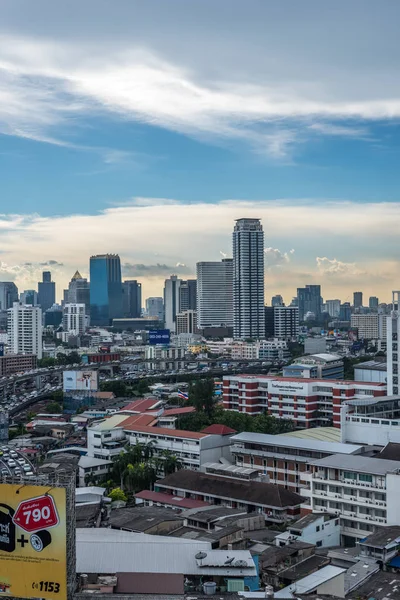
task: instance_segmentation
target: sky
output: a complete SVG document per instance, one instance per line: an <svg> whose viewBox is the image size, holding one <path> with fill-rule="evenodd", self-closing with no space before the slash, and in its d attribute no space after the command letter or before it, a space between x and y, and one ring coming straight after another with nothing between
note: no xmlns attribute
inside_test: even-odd
<svg viewBox="0 0 400 600"><path fill-rule="evenodd" d="M186 277L194 276L196 262L231 256L233 223L236 218L255 217L262 219L265 233L265 274L266 300L280 292L287 303L304 284L321 283L323 298L349 300L357 289L390 302L391 290L400 288L399 270L400 45L398 39L400 3L394 0L323 3L318 0L245 0L113 0L73 0L63 3L52 0L2 0L0 26L0 281L14 280L21 291L36 286L43 268L51 269L59 297L77 268L87 277L90 254L120 253L124 277L140 279L144 296L162 295L163 281L173 273Z"/></svg>

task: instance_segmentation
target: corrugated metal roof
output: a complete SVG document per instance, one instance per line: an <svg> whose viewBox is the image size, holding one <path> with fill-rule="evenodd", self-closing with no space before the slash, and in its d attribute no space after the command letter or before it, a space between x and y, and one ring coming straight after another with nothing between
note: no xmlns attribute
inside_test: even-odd
<svg viewBox="0 0 400 600"><path fill-rule="evenodd" d="M302 439L323 441L326 442L341 443L341 432L339 428L333 427L318 427L279 434L277 435L281 436L288 436Z"/></svg>
<svg viewBox="0 0 400 600"><path fill-rule="evenodd" d="M77 573L111 574L121 572L130 573L174 573L188 575L216 575L236 577L253 576L257 574L250 552L246 550L225 551L221 550L212 550L209 542L133 533L102 528L94 529L77 529L76 544L77 553L76 562L76 569ZM234 556L233 564L238 560L245 561L249 566L241 568L224 564ZM199 552L205 552L208 566L200 566L200 561L196 560L195 555Z"/></svg>
<svg viewBox="0 0 400 600"><path fill-rule="evenodd" d="M303 578L281 590L274 593L274 598L289 599L293 599L293 594L305 594L310 593L315 590L321 585L340 575L346 571L346 569L329 565Z"/></svg>
<svg viewBox="0 0 400 600"><path fill-rule="evenodd" d="M247 442L252 443L273 445L282 447L286 447L320 451L325 451L334 454L352 454L360 449L360 445L349 444L321 441L320 440L296 438L289 435L280 435L264 434L248 432L244 432L231 437L232 443L239 442Z"/></svg>
<svg viewBox="0 0 400 600"><path fill-rule="evenodd" d="M400 463L397 461L382 459L357 455L340 455L338 454L329 456L310 462L310 464L320 467L330 467L344 470L347 469L358 472L383 475L387 473L392 473L400 470Z"/></svg>

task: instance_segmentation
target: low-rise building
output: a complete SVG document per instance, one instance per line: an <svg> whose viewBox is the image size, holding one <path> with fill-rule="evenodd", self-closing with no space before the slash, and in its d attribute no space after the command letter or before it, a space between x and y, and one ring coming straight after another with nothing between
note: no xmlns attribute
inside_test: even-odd
<svg viewBox="0 0 400 600"><path fill-rule="evenodd" d="M384 446L389 442L400 443L400 396L383 396L374 398L360 398L346 401L342 406L340 412L341 426L341 438L343 442L357 443Z"/></svg>
<svg viewBox="0 0 400 600"><path fill-rule="evenodd" d="M263 375L228 375L223 377L223 405L225 409L255 415L267 413L279 418L292 420L297 427L306 428L332 424L336 427L340 428L340 407L344 401L362 398L384 396L386 392L386 385L377 383L371 383L348 381L332 381L317 379L285 378Z"/></svg>
<svg viewBox="0 0 400 600"><path fill-rule="evenodd" d="M280 543L280 540L286 540L289 544L293 539L312 544L317 547L333 547L340 546L340 525L339 518L325 513L311 513L306 515L290 526L287 531L277 536L276 543Z"/></svg>
<svg viewBox="0 0 400 600"><path fill-rule="evenodd" d="M283 372L283 377L303 377L310 378L314 377L318 379L343 379L344 375L344 369L343 358L336 354L322 353L303 356L297 359L290 365L284 367Z"/></svg>
<svg viewBox="0 0 400 600"><path fill-rule="evenodd" d="M354 370L354 379L357 381L382 383L387 384L387 366L386 362L372 360L361 363L355 365Z"/></svg>
<svg viewBox="0 0 400 600"><path fill-rule="evenodd" d="M170 493L174 495L194 499L238 509L242 509L248 512L259 512L264 514L266 520L270 522L281 523L294 519L300 515L300 507L304 499L300 495L285 488L274 484L255 481L245 481L233 478L217 476L184 469L171 474L155 483L155 491Z"/></svg>
<svg viewBox="0 0 400 600"><path fill-rule="evenodd" d="M7 354L0 357L0 377L12 375L14 373L24 372L36 369L37 367L37 354Z"/></svg>
<svg viewBox="0 0 400 600"><path fill-rule="evenodd" d="M348 546L363 539L373 532L376 526L383 525L398 525L400 521L400 506L398 500L400 492L400 461L375 458L365 456L337 454L320 459L311 463L311 471L308 477L311 495L311 507L313 511L330 513L339 516L343 543Z"/></svg>

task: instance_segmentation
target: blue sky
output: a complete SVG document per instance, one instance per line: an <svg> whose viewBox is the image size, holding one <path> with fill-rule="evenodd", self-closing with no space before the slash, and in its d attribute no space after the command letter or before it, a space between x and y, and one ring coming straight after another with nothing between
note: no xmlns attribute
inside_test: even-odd
<svg viewBox="0 0 400 600"><path fill-rule="evenodd" d="M230 252L230 235L234 218L259 214L266 230L266 294L283 293L288 302L298 286L320 281L324 297L348 297L356 287L387 300L399 276L397 241L400 220L398 159L400 139L400 95L398 26L400 5L390 0L372 4L357 0L326 5L316 0L273 2L262 0L237 1L127 0L56 3L49 0L3 0L0 27L0 213L1 279L15 279L21 289L32 286L39 276L42 263L52 260L60 292L77 267L87 273L89 255L96 252L120 252L127 276L142 278L145 295L160 294L164 277L175 271L192 276L197 260L217 259Z"/></svg>

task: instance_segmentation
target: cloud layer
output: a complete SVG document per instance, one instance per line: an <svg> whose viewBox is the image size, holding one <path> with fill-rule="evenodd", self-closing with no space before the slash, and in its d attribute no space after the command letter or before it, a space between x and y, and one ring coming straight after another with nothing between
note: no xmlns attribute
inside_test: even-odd
<svg viewBox="0 0 400 600"><path fill-rule="evenodd" d="M39 279L42 268L51 268L58 285L58 296L76 269L87 276L90 255L107 252L120 253L125 278L135 277L143 281L143 296L161 294L164 279L174 273L186 277L195 276L195 263L204 260L220 260L222 255L230 256L233 224L235 219L245 217L261 217L265 233L266 295L282 293L289 301L298 287L308 283L321 283L324 297L348 297L355 288L389 299L390 291L397 288L400 271L398 252L398 233L400 225L400 203L365 205L362 210L356 203L327 202L310 205L300 201L226 201L215 204L184 204L177 202L152 199L147 205L139 206L134 200L131 205L110 208L93 215L73 215L65 217L44 217L36 215L17 215L0 217L0 246L3 250L0 274L1 278L14 280L22 287L33 287ZM31 263L25 262L28 255Z"/></svg>

